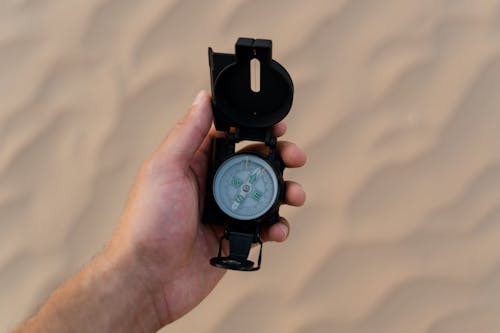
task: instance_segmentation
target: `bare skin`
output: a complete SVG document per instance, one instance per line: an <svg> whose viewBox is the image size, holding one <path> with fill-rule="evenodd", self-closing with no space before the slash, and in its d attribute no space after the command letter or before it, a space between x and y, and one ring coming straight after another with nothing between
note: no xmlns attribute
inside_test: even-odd
<svg viewBox="0 0 500 333"><path fill-rule="evenodd" d="M105 250L91 261L78 273L57 289L34 317L14 332L154 332L184 315L196 306L209 294L224 275L226 271L210 266L208 261L218 251L218 239L223 231L210 225L203 225L200 220L203 209L204 187L210 151L210 140L217 134L211 126L212 116L210 96L202 90L197 96L187 115L177 124L157 150L142 166L132 189L119 225ZM300 167L306 163L306 154L292 142L280 141L278 150L287 167ZM281 218L280 222L262 231L262 240L282 242L288 237L290 226L286 219ZM292 181L286 181L286 205L301 206L305 200L305 194L300 185ZM282 136L286 130L285 123L278 123L273 129L275 136ZM252 145L250 149L263 149L262 145Z"/></svg>

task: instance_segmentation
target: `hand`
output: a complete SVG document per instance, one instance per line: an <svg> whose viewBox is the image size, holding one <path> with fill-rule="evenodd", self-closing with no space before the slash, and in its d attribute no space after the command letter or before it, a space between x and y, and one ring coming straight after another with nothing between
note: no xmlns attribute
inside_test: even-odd
<svg viewBox="0 0 500 333"><path fill-rule="evenodd" d="M200 303L209 293L223 276L226 271L211 266L208 260L217 253L219 240L222 230L213 226L202 224L200 219L202 215L206 176L210 153L211 141L218 134L212 127L212 112L209 94L202 91L197 96L187 115L177 124L151 158L144 163L132 189L120 223L104 253L107 260L125 262L134 269L130 269L151 298L161 326L177 319ZM306 161L305 153L293 143L280 141L277 149L287 167L299 167L304 165ZM264 241L283 241L288 237L290 227L286 219L282 218L278 223L263 230L261 236ZM300 185L289 180L286 184L286 205L301 206L305 200L305 194ZM285 123L279 123L273 129L275 136L282 136L286 130ZM252 149L262 149L264 145L252 145Z"/></svg>
<svg viewBox="0 0 500 333"><path fill-rule="evenodd" d="M224 270L210 266L209 259L218 252L218 239L223 230L202 224L200 220L205 189L206 172L210 153L210 143L213 137L220 134L211 129L212 117L210 98L206 92L201 92L197 97L187 116L174 128L160 147L142 167L131 192L120 223L108 245L101 255L95 257L79 272L54 291L51 296L35 315L17 329L16 333L71 332L76 329L80 332L152 332L177 319L197 305L214 287L224 274ZM287 167L299 167L305 164L306 158L305 153L292 143L280 141L277 150ZM278 223L262 231L261 238L265 241L285 241L289 232L289 223L282 217ZM286 204L301 206L305 200L305 194L298 183L288 181L286 185ZM275 136L282 136L287 128L281 122L273 128ZM247 149L260 150L265 149L263 145L250 145Z"/></svg>

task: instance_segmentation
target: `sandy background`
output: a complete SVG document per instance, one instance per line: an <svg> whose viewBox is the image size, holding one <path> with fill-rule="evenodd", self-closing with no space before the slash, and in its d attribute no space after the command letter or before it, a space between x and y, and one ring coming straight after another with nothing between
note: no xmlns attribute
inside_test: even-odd
<svg viewBox="0 0 500 333"><path fill-rule="evenodd" d="M500 332L500 1L420 0L270 1L0 0L0 331L4 332L21 321L45 299L51 290L102 248L115 226L137 169L190 104L197 90L209 87L207 46L221 52L231 51L238 36L273 38L275 58L287 68L294 79L296 93L286 138L303 145L310 155L308 167L287 173L302 182L308 193L308 205L301 209L285 207L282 212L293 224L292 236L286 244L265 246L263 269L258 273L231 273L197 309L163 331L168 332L343 332L426 333Z"/></svg>

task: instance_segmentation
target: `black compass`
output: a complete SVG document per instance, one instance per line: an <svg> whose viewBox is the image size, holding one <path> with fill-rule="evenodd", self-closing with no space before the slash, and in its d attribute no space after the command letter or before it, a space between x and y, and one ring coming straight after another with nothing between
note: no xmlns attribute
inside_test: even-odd
<svg viewBox="0 0 500 333"><path fill-rule="evenodd" d="M220 268L247 271L251 271L260 269L262 253L262 242L259 235L261 226L274 224L279 221L279 207L284 199L285 191L283 178L284 164L276 151L277 138L272 135L272 127L286 116L291 108L293 96L293 83L288 73L279 63L272 59L272 41L263 39L238 38L235 48L235 54L216 53L209 48L209 60L211 79L213 113L216 130L225 132L224 138L214 138L211 163L208 176L203 223L223 225L225 230L220 242L218 255L210 260L211 264ZM262 142L266 147L266 153L248 151L236 152L235 144L244 140ZM254 243L260 245L258 263L248 260L249 251ZM222 256L223 241L229 241L229 254Z"/></svg>

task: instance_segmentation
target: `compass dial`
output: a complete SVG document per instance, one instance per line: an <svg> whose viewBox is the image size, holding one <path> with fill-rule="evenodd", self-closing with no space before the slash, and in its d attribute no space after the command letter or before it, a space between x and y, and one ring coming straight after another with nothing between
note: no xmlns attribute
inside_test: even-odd
<svg viewBox="0 0 500 333"><path fill-rule="evenodd" d="M255 155L249 154L237 154L222 163L215 175L213 185L213 192L215 200L222 211L233 218L241 220L249 220L258 218L265 214L273 205L276 201L278 196L278 180L274 170L271 165L261 158Z"/></svg>

